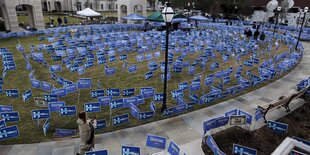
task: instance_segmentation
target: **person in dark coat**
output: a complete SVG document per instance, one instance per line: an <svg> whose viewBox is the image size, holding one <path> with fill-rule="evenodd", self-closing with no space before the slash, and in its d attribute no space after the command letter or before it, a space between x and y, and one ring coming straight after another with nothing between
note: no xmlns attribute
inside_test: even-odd
<svg viewBox="0 0 310 155"><path fill-rule="evenodd" d="M62 21L61 17L58 17L57 21L59 26L61 26L62 22Z"/></svg>
<svg viewBox="0 0 310 155"><path fill-rule="evenodd" d="M252 37L252 33L251 29L247 29L249 30L246 32L247 37Z"/></svg>
<svg viewBox="0 0 310 155"><path fill-rule="evenodd" d="M264 41L266 36L265 35L263 31L260 36L260 40L263 41Z"/></svg>
<svg viewBox="0 0 310 155"><path fill-rule="evenodd" d="M260 33L257 29L254 33L254 40L257 40L259 36Z"/></svg>

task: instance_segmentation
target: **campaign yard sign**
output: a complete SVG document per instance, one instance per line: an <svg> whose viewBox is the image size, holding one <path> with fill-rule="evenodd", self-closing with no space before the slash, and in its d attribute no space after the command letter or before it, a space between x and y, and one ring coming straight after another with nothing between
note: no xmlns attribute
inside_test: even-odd
<svg viewBox="0 0 310 155"><path fill-rule="evenodd" d="M2 112L0 113L2 120L3 118L5 122L18 122L20 120L19 113L14 111L10 112Z"/></svg>
<svg viewBox="0 0 310 155"><path fill-rule="evenodd" d="M0 106L0 113L5 112L12 112L13 110L13 106L1 105Z"/></svg>
<svg viewBox="0 0 310 155"><path fill-rule="evenodd" d="M76 106L63 106L59 108L60 110L59 109L60 116L74 116L78 113L77 112Z"/></svg>
<svg viewBox="0 0 310 155"><path fill-rule="evenodd" d="M155 91L153 87L146 87L144 88L140 88L141 96L142 94L143 98L153 98L154 96Z"/></svg>
<svg viewBox="0 0 310 155"><path fill-rule="evenodd" d="M7 127L6 126L5 120L3 119L1 119L0 122L0 129Z"/></svg>
<svg viewBox="0 0 310 155"><path fill-rule="evenodd" d="M209 135L207 139L206 143L213 152L215 155L224 155L226 154L222 152L219 148L211 135Z"/></svg>
<svg viewBox="0 0 310 155"><path fill-rule="evenodd" d="M60 72L62 69L60 64L56 64L58 65L50 65L50 71L53 72Z"/></svg>
<svg viewBox="0 0 310 155"><path fill-rule="evenodd" d="M233 144L233 154L236 155L255 155L257 154L257 150L252 148L246 147L241 145L235 144Z"/></svg>
<svg viewBox="0 0 310 155"><path fill-rule="evenodd" d="M97 150L95 151L89 151L84 154L86 155L108 155L108 151L106 150Z"/></svg>
<svg viewBox="0 0 310 155"><path fill-rule="evenodd" d="M51 88L51 84L47 82L43 81L42 80L42 85L41 89L47 92L50 92Z"/></svg>
<svg viewBox="0 0 310 155"><path fill-rule="evenodd" d="M114 97L120 96L120 89L116 88L108 88L107 91L107 96L116 96Z"/></svg>
<svg viewBox="0 0 310 155"><path fill-rule="evenodd" d="M216 128L227 125L229 121L229 117L221 117L215 120L214 128Z"/></svg>
<svg viewBox="0 0 310 155"><path fill-rule="evenodd" d="M32 92L30 88L29 90L28 90L22 94L22 98L24 102L28 101L32 96Z"/></svg>
<svg viewBox="0 0 310 155"><path fill-rule="evenodd" d="M180 153L180 149L178 145L173 141L171 141L168 148L168 152L172 155L179 155Z"/></svg>
<svg viewBox="0 0 310 155"><path fill-rule="evenodd" d="M107 127L107 125L106 120L102 119L103 120L97 120L97 124L96 129L102 129Z"/></svg>
<svg viewBox="0 0 310 155"><path fill-rule="evenodd" d="M31 83L32 88L38 88L38 90L41 86L41 82L42 81L33 79L32 78Z"/></svg>
<svg viewBox="0 0 310 155"><path fill-rule="evenodd" d="M288 130L288 124L280 123L281 122L271 121L269 120L267 123L269 129L270 129L279 134L285 134Z"/></svg>
<svg viewBox="0 0 310 155"><path fill-rule="evenodd" d="M102 106L109 106L110 105L110 101L114 98L111 96L103 96L105 97L100 97L99 96L98 101L101 105Z"/></svg>
<svg viewBox="0 0 310 155"><path fill-rule="evenodd" d="M101 110L101 104L98 102L93 102L89 103L85 103L84 105L84 108L85 112L90 112L88 113L96 112L100 112Z"/></svg>
<svg viewBox="0 0 310 155"><path fill-rule="evenodd" d="M105 96L104 95L104 90L102 89L98 90L92 90L90 94L91 94L91 98L96 98Z"/></svg>
<svg viewBox="0 0 310 155"><path fill-rule="evenodd" d="M90 78L80 78L77 83L78 84L78 88L81 89L90 89L92 85L92 79Z"/></svg>
<svg viewBox="0 0 310 155"><path fill-rule="evenodd" d="M133 96L135 92L135 88L130 88L126 89L123 89L123 96Z"/></svg>
<svg viewBox="0 0 310 155"><path fill-rule="evenodd" d="M7 97L12 97L16 98L19 97L19 91L16 89L9 89L5 90L5 92Z"/></svg>
<svg viewBox="0 0 310 155"><path fill-rule="evenodd" d="M37 110L32 110L31 112L32 116L32 120L44 119L49 118L50 118L50 113L49 109L41 109Z"/></svg>
<svg viewBox="0 0 310 155"><path fill-rule="evenodd" d="M238 115L238 109L232 109L232 110L225 112L225 117L233 116L234 115Z"/></svg>
<svg viewBox="0 0 310 155"><path fill-rule="evenodd" d="M57 112L58 113L60 109L60 107L64 107L65 106L65 102L63 101L60 101L56 102L48 102L48 108L50 112Z"/></svg>
<svg viewBox="0 0 310 155"><path fill-rule="evenodd" d="M48 102L57 102L58 100L58 95L52 94L44 94L44 100Z"/></svg>
<svg viewBox="0 0 310 155"><path fill-rule="evenodd" d="M140 148L139 147L131 146L122 146L122 155L140 155Z"/></svg>
<svg viewBox="0 0 310 155"><path fill-rule="evenodd" d="M7 139L19 137L20 134L19 133L18 127L15 125L16 126L11 126L0 129L0 141L6 140Z"/></svg>
<svg viewBox="0 0 310 155"><path fill-rule="evenodd" d="M55 129L56 133L55 131L55 136L64 137L72 136L76 135L77 131L76 130L64 129L59 129L57 128Z"/></svg>
<svg viewBox="0 0 310 155"><path fill-rule="evenodd" d="M133 73L137 71L137 65L133 65L128 67L128 71L129 73Z"/></svg>
<svg viewBox="0 0 310 155"><path fill-rule="evenodd" d="M44 135L45 137L46 135L46 134L50 126L50 118L46 119L46 120L42 127Z"/></svg>
<svg viewBox="0 0 310 155"><path fill-rule="evenodd" d="M112 118L112 125L115 126L123 124L129 122L129 117L128 113L125 114L116 116Z"/></svg>
<svg viewBox="0 0 310 155"><path fill-rule="evenodd" d="M122 99L117 99L115 100L111 100L110 103L110 108L111 110L114 109L124 108L124 100Z"/></svg>
<svg viewBox="0 0 310 155"><path fill-rule="evenodd" d="M161 94L158 93L156 94L154 94L154 101L157 102L162 102L164 97L164 94L160 93Z"/></svg>
<svg viewBox="0 0 310 155"><path fill-rule="evenodd" d="M164 150L166 145L166 138L160 136L148 134L147 136L146 145L146 146L160 149Z"/></svg>
<svg viewBox="0 0 310 155"><path fill-rule="evenodd" d="M155 113L154 111L149 111L147 112L140 112L139 114L139 118L138 116L139 120L146 120L154 117Z"/></svg>

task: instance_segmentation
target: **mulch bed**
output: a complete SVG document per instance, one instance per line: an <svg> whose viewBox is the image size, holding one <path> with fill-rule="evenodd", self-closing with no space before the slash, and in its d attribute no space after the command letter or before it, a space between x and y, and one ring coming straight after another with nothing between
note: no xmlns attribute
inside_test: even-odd
<svg viewBox="0 0 310 155"><path fill-rule="evenodd" d="M215 141L221 150L227 154L227 155L232 154L232 150L233 144L238 144L256 149L257 149L257 154L262 155L270 155L281 143L287 136L291 137L295 136L306 140L310 140L310 103L308 102L301 107L289 114L284 117L277 120L278 121L289 125L288 132L284 135L280 135L267 128L267 125L257 130L251 132L239 127L233 127L223 131L217 133L212 135ZM206 155L214 154L205 143L202 147Z"/></svg>

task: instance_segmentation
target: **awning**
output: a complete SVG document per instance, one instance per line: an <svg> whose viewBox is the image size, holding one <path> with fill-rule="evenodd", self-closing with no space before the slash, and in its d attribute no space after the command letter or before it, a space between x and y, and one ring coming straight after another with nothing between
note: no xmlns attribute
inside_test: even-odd
<svg viewBox="0 0 310 155"><path fill-rule="evenodd" d="M81 11L78 11L77 14L80 15L88 17L101 16L101 14L97 12L96 12L93 10L89 8L87 8Z"/></svg>

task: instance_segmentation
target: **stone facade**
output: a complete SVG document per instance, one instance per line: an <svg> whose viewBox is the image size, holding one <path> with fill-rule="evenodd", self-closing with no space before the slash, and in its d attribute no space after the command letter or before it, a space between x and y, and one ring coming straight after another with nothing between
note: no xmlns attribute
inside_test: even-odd
<svg viewBox="0 0 310 155"><path fill-rule="evenodd" d="M41 0L0 0L0 5L2 13L5 23L5 27L6 31L10 31L15 32L21 31L21 29L18 22L16 10L16 6L20 5L24 5L27 11L29 19L30 27L30 28L40 30L44 29L44 22L43 15L42 11Z"/></svg>
<svg viewBox="0 0 310 155"><path fill-rule="evenodd" d="M119 6L117 10L118 14L118 21L121 22L121 17L134 13L136 13L140 12L142 16L146 17L147 15L147 10L146 8L147 4L147 0L118 0L117 3L118 7Z"/></svg>

